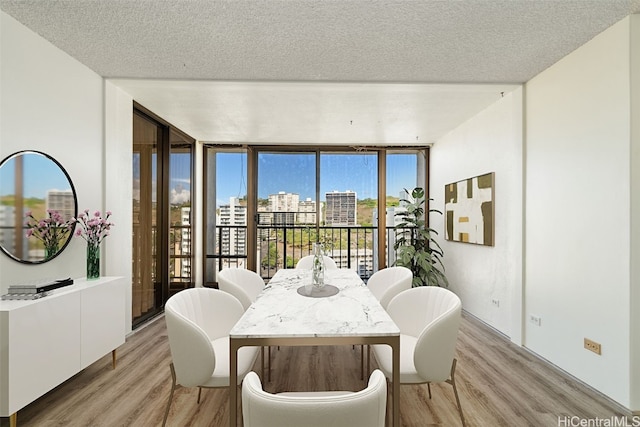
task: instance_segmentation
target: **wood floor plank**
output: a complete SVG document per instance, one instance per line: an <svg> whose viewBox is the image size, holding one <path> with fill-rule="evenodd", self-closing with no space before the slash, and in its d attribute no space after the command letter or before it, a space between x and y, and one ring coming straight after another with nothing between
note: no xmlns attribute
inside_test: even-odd
<svg viewBox="0 0 640 427"><path fill-rule="evenodd" d="M488 427L501 426L558 427L558 417L575 416L586 419L632 416L616 404L526 350L514 345L501 335L465 313L461 326L457 348L457 380L460 397L468 426ZM118 364L115 370L111 367L111 354L107 355L19 412L17 418L19 427L100 427L161 426L171 384L169 368L170 355L164 318L160 316L131 335L118 351ZM282 347L272 350L272 381L263 384L268 391L359 390L366 386L360 378L360 346L338 346L334 347ZM432 399L428 399L427 386L401 386L401 423L403 427L461 426L452 388L449 384L433 384ZM228 425L228 392L224 389L203 389L201 403L197 404L197 389L178 388L174 396L169 416L168 426L216 427ZM0 426L9 426L8 418L1 418Z"/></svg>

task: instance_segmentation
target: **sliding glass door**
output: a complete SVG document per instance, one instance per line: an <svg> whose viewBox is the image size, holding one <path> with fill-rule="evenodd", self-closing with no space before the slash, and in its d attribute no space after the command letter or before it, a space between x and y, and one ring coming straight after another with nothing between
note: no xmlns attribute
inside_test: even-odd
<svg viewBox="0 0 640 427"><path fill-rule="evenodd" d="M377 227L373 224L378 204L378 152L329 152L321 151L320 156L320 189L318 197L323 208L322 228L320 239L328 247L328 253L337 263L340 268L350 268L356 270L362 278L368 278L374 271L376 249L374 245L377 234Z"/></svg>
<svg viewBox="0 0 640 427"><path fill-rule="evenodd" d="M192 219L191 206L192 158L193 140L147 112L134 109L132 166L133 172L133 194L132 209L133 215L132 258L132 322L134 328L160 312L166 301L173 293L193 285L192 270Z"/></svg>
<svg viewBox="0 0 640 427"><path fill-rule="evenodd" d="M217 272L224 268L233 267L246 268L249 242L247 240L247 153L245 149L239 148L224 148L204 146L204 153L203 208L204 252L203 269L205 286L215 287L217 282Z"/></svg>
<svg viewBox="0 0 640 427"><path fill-rule="evenodd" d="M293 268L299 259L311 253L313 242L323 243L328 255L334 259L340 268L350 268L358 271L361 277L369 278L378 262L374 260L377 253L374 247L377 231L374 224L378 203L378 152L327 151L323 150L303 151L257 150L257 209L256 213L257 259L260 274L266 278L271 277L279 268Z"/></svg>
<svg viewBox="0 0 640 427"><path fill-rule="evenodd" d="M162 166L158 152L162 138L162 127L157 123L148 117L139 113L134 113L133 129L134 133L133 150L133 237L132 311L133 325L159 312L162 302L161 271L158 259L158 252L160 245L160 236L157 232L161 219L158 204L162 197L161 188L157 183L162 171Z"/></svg>
<svg viewBox="0 0 640 427"><path fill-rule="evenodd" d="M257 153L257 191L256 234L257 238L256 257L262 277L270 277L279 269L284 267L292 268L301 257L310 253L312 243L318 240L317 235L320 218L320 206L317 202L317 184L316 180L317 156L316 152L276 152L262 151Z"/></svg>

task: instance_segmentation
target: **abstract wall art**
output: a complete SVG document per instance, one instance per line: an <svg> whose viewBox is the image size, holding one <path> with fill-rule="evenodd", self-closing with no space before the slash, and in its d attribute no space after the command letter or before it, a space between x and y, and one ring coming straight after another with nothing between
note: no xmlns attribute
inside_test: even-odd
<svg viewBox="0 0 640 427"><path fill-rule="evenodd" d="M483 245L494 246L494 172L486 174L445 185L445 240Z"/></svg>

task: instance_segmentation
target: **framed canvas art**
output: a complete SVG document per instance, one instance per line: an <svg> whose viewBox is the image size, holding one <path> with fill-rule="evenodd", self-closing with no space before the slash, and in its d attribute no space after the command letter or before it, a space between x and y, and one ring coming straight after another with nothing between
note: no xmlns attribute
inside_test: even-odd
<svg viewBox="0 0 640 427"><path fill-rule="evenodd" d="M445 240L483 245L494 246L494 172L445 185Z"/></svg>

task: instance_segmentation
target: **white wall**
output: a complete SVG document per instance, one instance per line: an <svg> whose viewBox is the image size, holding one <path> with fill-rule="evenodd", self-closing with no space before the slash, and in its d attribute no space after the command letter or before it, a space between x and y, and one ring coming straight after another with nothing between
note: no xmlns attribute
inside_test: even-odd
<svg viewBox="0 0 640 427"><path fill-rule="evenodd" d="M132 304L132 237L133 233L132 206L133 197L132 192L132 178L133 100L130 96L109 82L104 82L105 96L105 150L104 154L105 176L104 206L114 212L113 221L115 225L113 232L103 243L106 255L105 264L105 271L114 276L126 277L127 293L125 312L126 316L125 323L127 332L131 332L132 326L131 310Z"/></svg>
<svg viewBox="0 0 640 427"><path fill-rule="evenodd" d="M525 322L525 346L624 405L630 407L630 149L630 118L629 19L624 19L526 83L526 176L525 316L535 314L542 318L541 327ZM602 344L602 356L597 355L582 348L585 336Z"/></svg>
<svg viewBox="0 0 640 427"><path fill-rule="evenodd" d="M56 159L67 171L76 189L79 210L112 210L115 227L102 245L102 274L130 277L131 261L131 99L113 87L106 87L101 77L0 10L0 160L17 151L28 149L44 152ZM75 236L61 255L46 263L37 265L22 264L0 254L0 293L5 293L11 283L55 277L85 277L86 242ZM129 301L125 328L131 329L130 306ZM105 114L105 102L108 98L109 111ZM107 133L110 146L104 145Z"/></svg>
<svg viewBox="0 0 640 427"><path fill-rule="evenodd" d="M430 189L435 208L443 210L444 185L488 172L495 172L496 245L490 248L441 240L445 255L444 259L452 289L461 296L465 310L616 401L633 410L640 410L640 266L640 192L640 78L640 16L634 16L618 23L528 82L523 90L508 95L437 142L433 147ZM602 355L598 356L582 348L585 336L602 344ZM444 218L437 215L431 217L433 227L444 235ZM541 327L527 321L531 314L542 317ZM500 300L500 308L492 304L493 299Z"/></svg>
<svg viewBox="0 0 640 427"><path fill-rule="evenodd" d="M430 194L433 199L432 207L444 212L444 188L447 184L491 172L495 173L495 247L448 241L444 240L444 216L432 214L430 218L432 227L439 232L439 241L444 251L444 262L451 289L461 297L464 309L508 336L516 343L520 343L521 336L522 262L522 206L523 202L522 185L523 174L522 165L522 88L501 97L497 93L497 102L437 142L431 150ZM499 307L491 303L494 299L499 301Z"/></svg>
<svg viewBox="0 0 640 427"><path fill-rule="evenodd" d="M71 177L78 195L79 209L102 209L104 181L103 164L103 116L104 100L102 78L25 27L4 12L0 12L0 92L1 96L0 121L0 158L4 158L16 151L31 149L47 153L59 161ZM38 265L27 265L19 263L1 253L0 258L0 269L1 273L0 292L4 293L10 283L49 277L80 277L85 275L85 260L86 244L81 238L75 237L63 253L51 261Z"/></svg>

